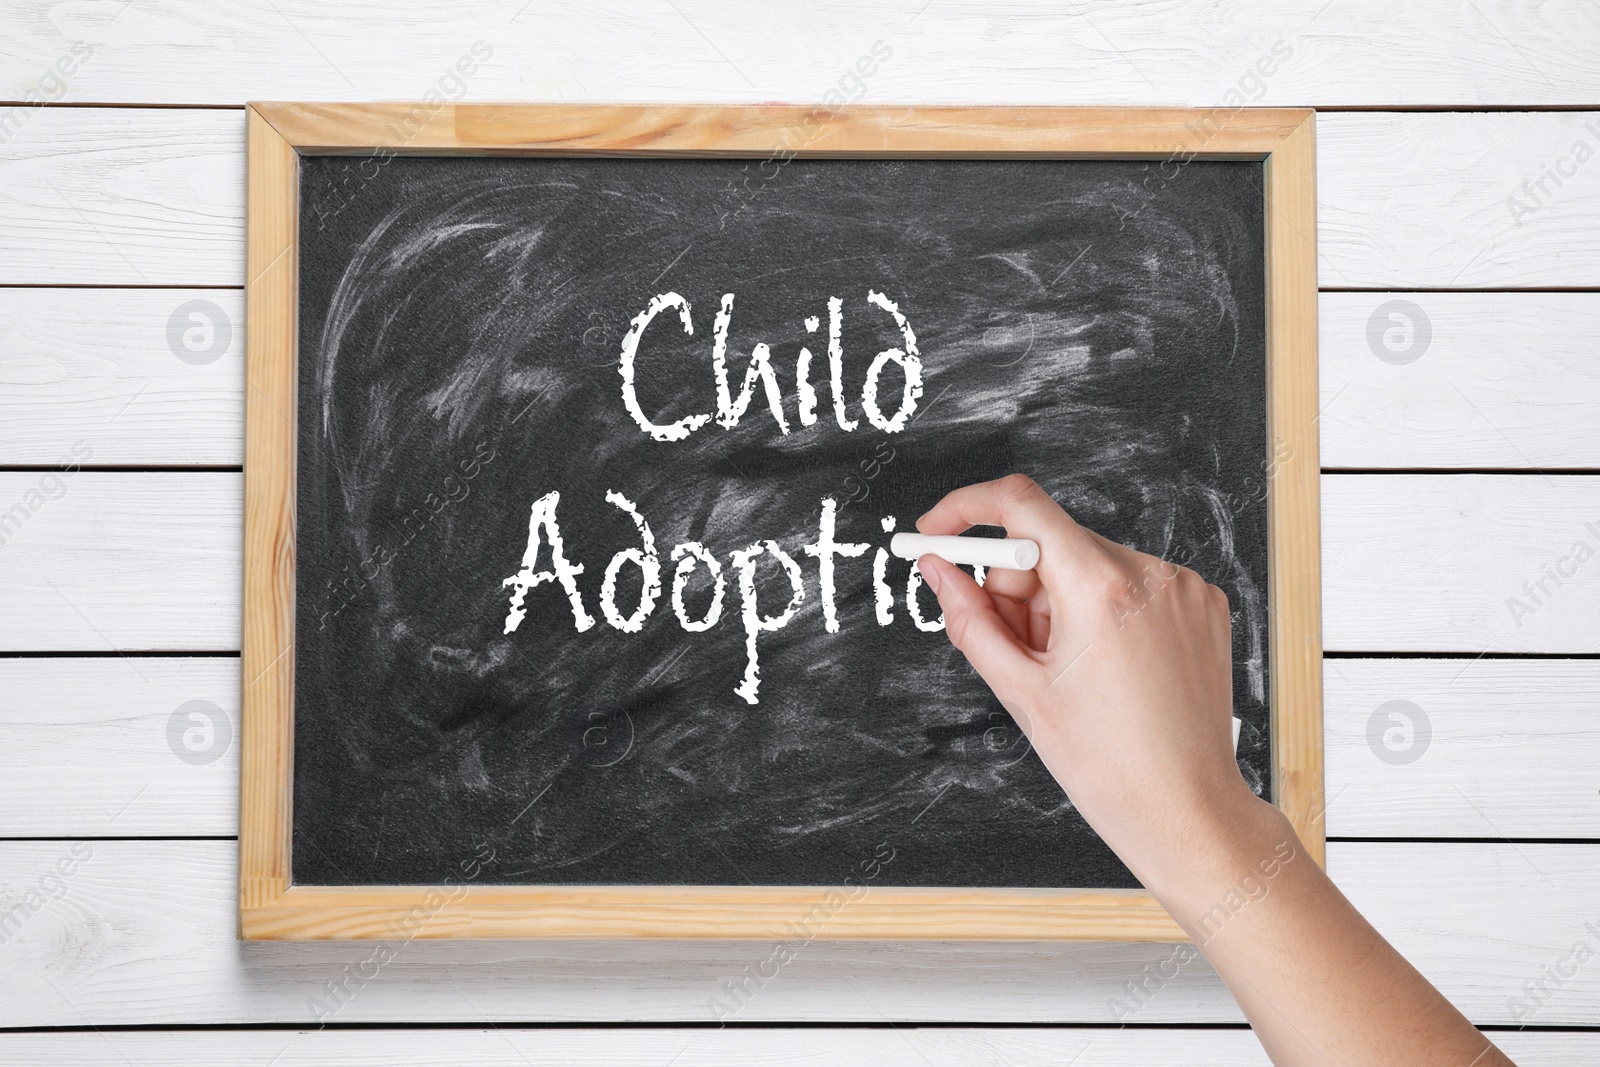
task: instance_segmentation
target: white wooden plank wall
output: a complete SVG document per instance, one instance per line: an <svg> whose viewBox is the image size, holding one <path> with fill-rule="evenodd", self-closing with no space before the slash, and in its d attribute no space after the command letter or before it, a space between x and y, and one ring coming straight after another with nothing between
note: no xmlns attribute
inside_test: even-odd
<svg viewBox="0 0 1600 1067"><path fill-rule="evenodd" d="M398 1062L471 1065L475 1067L591 1067L595 1064L626 1064L641 1067L744 1067L755 1062L774 1067L961 1067L975 1063L1033 1067L1135 1067L1179 1063L1189 1067L1265 1067L1270 1061L1247 1031L1063 1029L932 1029L902 1027L847 1031L807 1029L715 1032L659 1029L530 1031L507 1028L458 1030L164 1033L100 1032L88 1040L61 1034L25 1034L7 1042L22 1062L48 1067L151 1067L180 1062L266 1067L389 1067ZM1494 1035L1499 1045L1525 1067L1593 1062L1600 1057L1600 1037L1587 1033L1513 1032Z"/></svg>
<svg viewBox="0 0 1600 1067"><path fill-rule="evenodd" d="M410 944L326 1021L318 999L366 960L368 946L238 944L233 938L238 689L244 100L417 98L432 89L461 100L823 102L831 91L869 103L1277 104L1318 107L1329 869L1371 919L1520 1063L1600 1062L1600 963L1562 977L1577 943L1600 944L1600 323L1600 9L1589 0L1351 0L1242 5L1203 0L1083 5L861 0L753 8L727 0L359 3L355 0L0 2L0 605L0 1062L59 1064L674 1063L1265 1063L1261 1050L1210 968L1190 966L1124 1020L1114 1002L1171 956L1171 945L814 944L763 989L739 1019L763 1028L710 1030L707 1001L757 947L732 943ZM876 40L893 52L869 77L851 71ZM493 52L467 76L449 73L477 41ZM184 737L196 709L219 729Z"/></svg>

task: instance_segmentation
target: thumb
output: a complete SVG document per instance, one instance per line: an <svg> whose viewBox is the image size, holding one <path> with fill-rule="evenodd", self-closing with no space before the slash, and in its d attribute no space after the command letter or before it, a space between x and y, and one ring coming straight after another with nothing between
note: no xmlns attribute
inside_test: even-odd
<svg viewBox="0 0 1600 1067"><path fill-rule="evenodd" d="M988 594L965 572L938 556L924 555L917 562L917 567L937 597L944 615L946 633L952 644L962 653L1001 700L1009 705L1012 692L1042 670L1038 662L1017 639L995 610Z"/></svg>

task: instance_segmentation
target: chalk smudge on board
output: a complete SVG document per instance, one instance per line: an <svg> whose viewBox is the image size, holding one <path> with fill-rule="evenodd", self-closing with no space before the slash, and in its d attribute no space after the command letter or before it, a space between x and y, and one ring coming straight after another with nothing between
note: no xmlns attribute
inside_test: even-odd
<svg viewBox="0 0 1600 1067"><path fill-rule="evenodd" d="M1235 711L1248 723L1240 766L1258 792L1268 769L1264 504L1250 495L1265 460L1260 165L1196 162L1154 201L1138 188L1138 163L794 160L781 196L727 226L714 197L739 160L399 159L302 249L296 699L295 880L313 884L437 882L468 840L492 840L504 861L484 878L559 883L814 884L896 828L910 834L886 878L895 885L1134 885L1073 809L988 692L942 634L919 632L905 611L906 564L884 560L890 603L875 593L873 552L835 562L835 634L805 545L817 540L822 507L887 439L897 458L836 516L838 541L886 544L882 518L917 516L951 487L1019 470L1032 475L1079 520L1117 540L1185 561L1228 592L1235 614ZM635 367L641 407L658 425L718 410L710 360L714 318L725 293L736 293L728 329L729 384L737 390L754 346L765 342L790 432L781 434L761 383L734 429L709 421L671 443L644 433L623 405L617 358L630 322L666 287L693 306L692 336L668 309L642 337ZM759 706L738 697L746 641L732 553L769 540L802 565L804 594L784 628L760 634ZM529 590L519 628L507 635L505 576L517 570L534 501L552 492L579 593L596 625L580 634L563 590L549 583ZM599 590L613 555L641 543L636 521L607 492L636 505L661 551L660 595L635 633L602 618ZM859 401L875 354L910 346L874 291L902 312L915 336L924 408L891 436L872 424ZM318 634L316 606L399 531L412 538ZM785 569L766 551L748 560L765 618L793 599ZM441 509L434 490L485 439L495 452L462 499ZM703 561L677 582L670 546L693 541L721 563L726 601ZM318 156L301 160L303 211L335 192ZM625 758L595 758L596 723L632 723ZM611 594L622 618L641 600L641 567L619 567ZM902 396L902 369L889 361L879 381L886 421ZM840 409L828 383L835 351L847 386ZM803 346L816 394L808 401L795 376ZM716 621L687 633L679 617Z"/></svg>

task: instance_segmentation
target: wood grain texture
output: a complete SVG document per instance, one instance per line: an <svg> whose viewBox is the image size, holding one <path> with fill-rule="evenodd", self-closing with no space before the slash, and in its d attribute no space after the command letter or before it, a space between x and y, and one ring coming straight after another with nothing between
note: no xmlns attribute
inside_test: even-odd
<svg viewBox="0 0 1600 1067"><path fill-rule="evenodd" d="M1591 357L1591 337L1600 332L1600 295L1589 293L1322 293L1318 301L1322 464L1327 468L1592 468L1600 466L1600 363ZM241 293L214 290L0 289L0 338L9 359L0 368L0 464L53 464L80 439L94 447L89 465L174 464L234 465L242 461L243 303ZM210 364L186 364L170 351L166 325L174 309L191 299L213 300L228 316L232 335L229 351ZM1416 361L1397 365L1377 358L1366 336L1375 312L1398 299L1422 307L1432 336ZM1379 326L1395 325L1382 313Z"/></svg>
<svg viewBox="0 0 1600 1067"><path fill-rule="evenodd" d="M776 154L840 157L1119 157L1161 161L1187 153L1252 158L1273 151L1309 118L1302 109L1178 109L1156 108L851 106L839 108L766 104L742 107L606 105L449 104L433 109L410 103L352 103L255 102L251 105L291 144L304 153L366 154L381 148L419 154L566 155L651 154L766 157Z"/></svg>
<svg viewBox="0 0 1600 1067"><path fill-rule="evenodd" d="M190 1063L227 1063L245 1067L361 1067L401 1062L471 1063L489 1067L518 1067L625 1063L648 1067L689 1067L759 1063L773 1067L933 1067L984 1062L1023 1066L1071 1063L1076 1067L1106 1067L1164 1062L1219 1067L1270 1064L1256 1037L1248 1031L983 1030L979 1029L829 1030L520 1030L500 1028L494 1030L317 1032L249 1031L205 1034L137 1033L46 1035L0 1035L0 1056L9 1062L80 1067L136 1067Z"/></svg>
<svg viewBox="0 0 1600 1067"><path fill-rule="evenodd" d="M239 856L239 898L241 911L280 897L289 884L291 819L294 664L293 620L295 532L295 404L298 256L298 156L254 109L248 110L249 162L246 306L248 312L245 440L243 598Z"/></svg>
<svg viewBox="0 0 1600 1067"><path fill-rule="evenodd" d="M80 441L91 447L90 465L236 465L242 461L243 294L229 290L0 289L0 343L6 355L0 365L0 462L11 464L56 464Z"/></svg>
<svg viewBox="0 0 1600 1067"><path fill-rule="evenodd" d="M77 39L97 49L68 82L67 100L235 104L258 98L411 99L430 91L482 100L513 99L749 102L814 99L831 90L891 102L1158 104L1424 105L1585 104L1600 95L1589 46L1598 30L1594 9L1580 0L1484 7L1429 0L1399 7L1369 0L1326 6L1318 0L1295 0L1248 13L1207 0L1079 9L965 0L926 8L920 0L876 0L767 11L755 20L730 0L687 0L658 8L559 0L528 10L517 0L459 4L433 0L397 8L295 0L264 8L238 1L203 6L160 0L124 14L115 8L33 9L17 2L7 7L6 93L19 99ZM892 57L869 75L851 78L856 62L879 39L892 48ZM493 54L463 75L455 66L481 40Z"/></svg>
<svg viewBox="0 0 1600 1067"><path fill-rule="evenodd" d="M30 119L6 142L0 170L0 284L107 283L126 285L231 285L240 283L243 245L243 120L237 111L90 109L26 109Z"/></svg>
<svg viewBox="0 0 1600 1067"><path fill-rule="evenodd" d="M1324 468L1438 467L1550 469L1600 467L1600 361L1595 358L1593 337L1600 335L1600 293L1419 293L1391 292L1321 294L1320 304L1321 441Z"/></svg>
<svg viewBox="0 0 1600 1067"><path fill-rule="evenodd" d="M9 609L0 616L0 648L11 651L125 651L146 649L237 650L239 646L239 580L242 501L239 474L194 472L111 473L81 470L69 475L54 472L0 472L0 599Z"/></svg>
<svg viewBox="0 0 1600 1067"><path fill-rule="evenodd" d="M1600 856L1592 845L1490 843L1382 844L1338 843L1330 846L1330 874L1362 914L1453 1003L1478 1024L1557 1025L1583 1016L1591 1025L1600 1012L1600 968L1585 968L1559 988L1546 976L1571 971L1574 945L1583 940L1592 952L1600 936L1592 890ZM1542 979L1548 995L1530 993Z"/></svg>
<svg viewBox="0 0 1600 1067"><path fill-rule="evenodd" d="M1588 653L1600 649L1600 561L1600 480L1594 476L1527 476L1514 474L1437 476L1323 475L1324 641L1329 650Z"/></svg>
<svg viewBox="0 0 1600 1067"><path fill-rule="evenodd" d="M1540 288L1600 285L1600 161L1600 112L1579 112L1397 115L1351 114L1325 116L1319 126L1319 153L1332 164L1319 175L1319 235L1325 255L1320 266L1323 287L1435 288L1476 287Z"/></svg>
<svg viewBox="0 0 1600 1067"><path fill-rule="evenodd" d="M0 1025L141 1025L272 1022L421 1022L484 1018L501 1022L714 1021L712 997L773 954L768 942L390 942L387 962L376 963L374 943L240 944L234 940L235 861L231 842L96 842L61 896L24 921L5 946L7 966L0 974ZM1329 843L1329 870L1364 913L1476 1023L1515 1023L1511 999L1547 965L1558 962L1595 919L1592 888L1600 872L1600 847L1589 845ZM1173 944L812 942L747 999L736 1020L1067 1022L1116 1025L1114 999L1174 959ZM1180 966L1129 1022L1239 1022L1239 1011L1209 967L1199 961ZM1544 1027L1600 1023L1600 970L1583 968L1528 1020ZM0 883L12 903L56 864L68 843L45 841L0 844ZM328 1000L330 982L349 990L343 1004Z"/></svg>
<svg viewBox="0 0 1600 1067"><path fill-rule="evenodd" d="M1600 112L1588 112L1423 114L1347 113L1321 115L1317 126L1319 285L1336 288L1567 287L1600 285L1600 163L1591 161L1577 170L1516 225L1506 199L1568 155L1583 137L1600 157L1600 142L1588 125L1600 126ZM243 141L240 115L221 111L44 108L8 143L0 168L0 283L235 285L243 283Z"/></svg>
<svg viewBox="0 0 1600 1067"><path fill-rule="evenodd" d="M1146 1030L1014 1028L1006 1029L956 1028L735 1030L643 1029L520 1030L498 1027L481 1029L422 1030L57 1033L0 1035L0 1058L45 1067L165 1067L176 1064L232 1064L241 1067L385 1067L398 1062L469 1063L483 1067L585 1067L597 1063L625 1063L648 1067L727 1067L758 1062L775 1067L950 1067L975 1063L1006 1064L1015 1067L1131 1067L1159 1063L1207 1067L1267 1067L1270 1060L1249 1030ZM1494 1032L1486 1036L1524 1067L1578 1065L1600 1059L1600 1035L1581 1031Z"/></svg>
<svg viewBox="0 0 1600 1067"><path fill-rule="evenodd" d="M810 929L812 940L922 941L929 940L1147 942L1184 939L1184 932L1147 893L1137 890L919 888L732 886L487 886L466 891L459 881L450 887L293 887L271 896L259 895L241 903L240 928L243 938L266 941L389 940L407 931L416 940L481 939L785 939Z"/></svg>
<svg viewBox="0 0 1600 1067"><path fill-rule="evenodd" d="M1599 838L1600 834L1600 734L1600 665L1588 661L1336 660L1325 661L1328 828L1333 836ZM197 765L177 759L166 734L172 714L192 699L208 700L236 718L240 677L236 658L0 659L0 836L228 836L237 832L237 741L213 763ZM1391 763L1377 757L1367 735L1374 712L1393 699L1409 701L1427 715L1429 736L1415 761ZM1383 730L1395 724L1380 715Z"/></svg>
<svg viewBox="0 0 1600 1067"><path fill-rule="evenodd" d="M67 87L65 99L169 103L291 97L414 99L440 84L480 32L496 54L464 83L465 99L818 100L831 89L854 90L849 68L875 39L893 44L895 56L865 81L865 102L1221 103L1281 34L1295 55L1264 81L1264 104L1596 105L1595 6L1583 0L1527 5L1395 4L1310 0L1244 13L1204 0L1174 0L1081 13L1001 5L845 4L751 20L730 4L681 4L650 17L594 4L370 7L299 0L269 8L160 1L131 7L9 5L0 53L8 95L19 98L79 38L97 49ZM1321 116L1323 284L1541 286L1595 285L1593 178L1580 176L1509 232L1497 228L1513 189L1559 161L1565 115ZM0 262L11 281L140 284L142 271L169 284L242 284L242 156L238 114L0 108ZM33 941L19 969L6 945L10 1019L83 1026L73 1004L131 1023L183 1017L223 1023L308 1012L306 998L368 957L345 946L234 946L232 855L222 843L129 845L145 853L83 897L53 903L68 920L36 919L63 936ZM1434 352L1411 366L1366 368L1399 383L1352 374L1344 397L1324 396L1324 461L1334 466L1594 467L1585 315L1550 294L1472 294L1446 313L1430 294ZM1339 660L1328 665L1330 822L1367 817L1341 797L1340 752L1377 764L1362 738L1374 702L1390 690L1428 710L1440 741L1415 765L1371 769L1400 776L1391 791L1367 776L1380 832L1407 833L1413 819L1473 820L1457 792L1505 805L1504 826L1537 813L1543 787L1563 796L1589 745L1583 677L1548 682L1545 663L1475 665L1508 674L1475 682L1390 682ZM507 946L412 945L354 1003L381 1001L393 1021L507 1019L537 1003L554 1018L642 1013L671 1017L668 1001L705 1012L701 988L736 972L667 962L650 983L634 977L677 946L561 946L553 966ZM942 1019L1017 1005L1016 945L996 961L981 947L845 945L816 945L762 995L800 1013L884 1022L879 1003ZM1431 939L1426 923L1499 904L1487 952L1459 933L1437 954L1474 992L1462 1005L1499 1011L1582 933L1523 935L1543 900L1479 885L1509 846L1470 846L1449 884L1406 885L1407 867L1381 871L1389 915ZM203 462L188 430L202 400L179 409L157 380L108 434L94 407L139 385L119 372L117 388L82 396L73 415L14 404L17 388L0 389L0 423L28 449L100 426L98 462ZM1534 577L1510 565L1541 546L1538 531L1487 551L1457 539L1458 517L1412 489L1398 495L1420 529L1402 531L1401 548L1437 569L1420 611L1452 646L1461 639L1435 601ZM0 1059L48 1062L251 1062L253 1034L109 1034L0 1035ZM1084 1008L1106 1023L1105 1002L1144 966L1135 946L1064 945L1023 966L1023 1012ZM70 551L18 558L21 540L0 546L0 583L8 596L18 567L79 567L102 530L160 507L140 474L57 531ZM238 617L237 559L218 582L167 567L159 594L111 604L147 640L185 610L213 621ZM1245 1062L1255 1046L1145 1051L1149 1031L1100 1032L1083 1062L1160 1061ZM1163 989L1139 1021L1238 1019L1219 984L1185 981ZM390 1046L371 1033L318 1034L353 1051L328 1057L298 1040L280 1062L385 1062L431 1045L407 1030ZM1594 1034L1498 1033L1517 1062L1577 1064L1600 1060ZM202 559L239 521L237 482L229 505L194 508L172 535ZM1576 520L1564 498L1499 496L1526 530ZM1418 615L1409 598L1361 583L1348 622ZM500 1032L481 1044L454 1030L437 1040L482 1062L523 1062ZM1368 294L1323 295L1324 382L1341 357L1328 332L1360 342L1365 310L1342 331L1329 302ZM56 347L59 333L33 316L4 336L6 375L18 336ZM162 557L153 535L133 550L114 538L109 551L135 572ZM1426 776L1465 745L1475 754L1460 769L1487 791ZM1550 833L1587 832L1583 807L1546 807ZM147 348L112 322L80 351ZM215 149L173 164L193 125L218 130ZM763 1057L807 1054L807 1031L757 1046ZM32 619L15 611L0 644L14 647ZM1559 1000L1531 1020L1543 1026L1571 1021ZM1580 1022L1592 1025L1593 986L1580 986ZM994 1048L981 1037L952 1055L968 1061ZM1488 418L1472 423L1458 401L1456 384ZM88 226L41 177L76 195ZM1483 378L1444 375L1443 353ZM1516 876L1548 895L1538 872L1524 864ZM69 640L105 648L80 621ZM11 894L21 871L12 858L0 883ZM93 308L75 320L100 331ZM138 132L152 113L162 129Z"/></svg>
<svg viewBox="0 0 1600 1067"><path fill-rule="evenodd" d="M96 842L63 897L26 921L5 947L8 966L0 974L0 1025L106 1024L114 1018L137 1023L270 1022L441 1021L462 1018L586 1021L715 1021L714 998L728 998L723 982L741 980L772 954L775 942L535 942L239 943L235 941L235 853L229 842ZM808 943L735 1013L737 1021L834 1019L878 1022L907 1018L952 1020L974 1011L1018 1020L1072 1015L1107 1025L1115 1021L1107 1000L1123 993L1123 983L1173 956L1174 945L1083 943L984 945L819 942ZM1204 962L1196 962L1139 1014L1140 1020L1240 1020L1238 1010ZM0 844L0 881L9 902L59 860L66 842ZM974 984L1008 991L981 1006L973 1003ZM58 948L66 941L85 946L64 958ZM318 1001L342 985L344 998ZM55 989L37 979L47 972Z"/></svg>
<svg viewBox="0 0 1600 1067"><path fill-rule="evenodd" d="M95 837L170 835L234 836L237 832L239 668L235 658L106 657L90 659L0 659L0 835ZM228 718L228 725L210 734L185 735L195 725L185 709L194 701L206 701Z"/></svg>
<svg viewBox="0 0 1600 1067"><path fill-rule="evenodd" d="M1268 450L1264 471L1270 485L1268 498L1271 642L1273 795L1316 862L1324 862L1325 814L1322 721L1321 564L1319 510L1316 248L1315 119L1307 116L1266 161Z"/></svg>
<svg viewBox="0 0 1600 1067"><path fill-rule="evenodd" d="M240 932L248 939L386 938L425 913L416 938L617 937L661 938L776 937L827 917L816 938L1182 940L1183 931L1148 894L1138 890L873 888L862 893L776 886L492 886L459 896L428 887L290 887L293 726L294 432L298 185L296 151L354 155L383 147L409 153L723 155L1138 157L1167 162L1200 158L1265 158L1269 435L1288 458L1271 467L1273 707L1273 793L1316 862L1323 860L1316 407L1316 220L1314 120L1303 110L847 108L446 106L422 115L411 105L254 103L249 106L248 304L244 630L240 823Z"/></svg>
<svg viewBox="0 0 1600 1067"><path fill-rule="evenodd" d="M1394 660L1329 659L1325 664L1325 726L1329 833L1336 836L1438 836L1536 838L1600 838L1600 664L1594 661Z"/></svg>
<svg viewBox="0 0 1600 1067"><path fill-rule="evenodd" d="M1325 646L1335 651L1593 652L1600 638L1593 625L1600 591L1600 562L1580 567L1555 596L1518 627L1505 603L1585 539L1600 549L1585 523L1600 525L1600 478L1586 475L1325 475L1321 477ZM238 649L241 483L237 473L106 473L85 471L68 478L65 497L47 501L15 531L0 522L0 594L25 610L0 615L0 651L64 651ZM0 472L0 517L39 485L38 472Z"/></svg>

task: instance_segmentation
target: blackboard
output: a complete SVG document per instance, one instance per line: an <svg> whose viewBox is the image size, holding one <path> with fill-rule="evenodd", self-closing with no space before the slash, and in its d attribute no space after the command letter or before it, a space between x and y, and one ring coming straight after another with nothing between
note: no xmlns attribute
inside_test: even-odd
<svg viewBox="0 0 1600 1067"><path fill-rule="evenodd" d="M987 688L941 634L920 629L904 601L911 563L887 563L891 624L879 625L872 552L952 488L1018 471L1031 475L1082 522L1114 539L1188 564L1227 591L1236 613L1236 711L1247 724L1240 764L1257 789L1265 785L1265 354L1262 167L1258 162L1195 162L1173 186L1150 194L1138 161L792 160L751 200L748 160L397 158L359 188L361 161L325 156L302 160L295 881L313 884L426 884L442 879L483 840L498 854L487 879L537 883L830 884L887 841L896 855L881 876L893 885L1135 886L1075 811ZM504 633L535 501L554 493L552 514L583 614L557 580L527 589L516 630ZM709 630L689 631L674 611L672 546L692 542L721 567L721 612ZM804 596L782 628L756 633L759 685L744 688L748 638L735 553L752 547L758 616L777 616L794 597L784 560L799 568ZM731 412L756 345L767 344L776 408L760 373L738 421L719 413L713 362L721 334ZM613 554L643 550L636 514L655 541L654 609L638 622L644 565L620 564L608 618L600 598ZM836 632L829 633L814 547L830 499L836 540L860 554L832 559ZM877 352L913 347L922 395L905 405L907 371L892 358L878 368L874 421L860 399ZM699 554L687 559L683 618L700 626L716 587ZM619 351L632 342L633 394L651 432L628 411ZM814 402L803 425L797 365L805 348ZM640 333L632 324L662 294L676 294ZM534 573L554 567L544 527ZM923 625L937 624L937 602L921 595Z"/></svg>
<svg viewBox="0 0 1600 1067"><path fill-rule="evenodd" d="M1258 794L1281 792L1282 716L1275 716L1269 490L1294 452L1273 428L1271 158L820 157L794 151L715 157L626 153L437 154L285 152L292 164L293 322L291 513L293 613L287 616L293 699L277 699L284 742L274 892L452 885L527 887L634 894L849 886L967 891L1135 891L1139 884L1087 826L990 692L941 632L937 601L887 542L952 488L1018 471L1033 477L1079 521L1117 540L1192 567L1228 592L1233 611L1239 769Z"/></svg>

